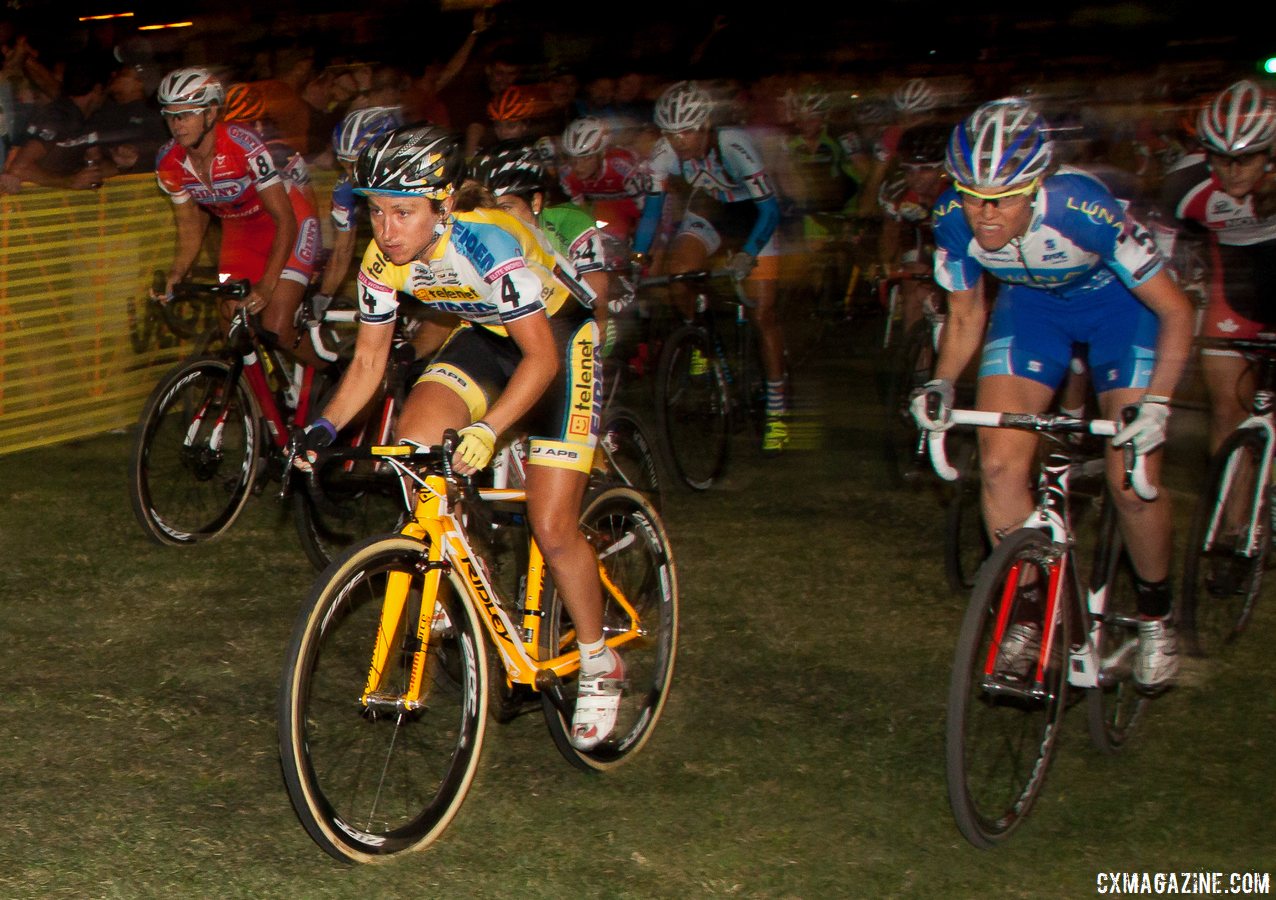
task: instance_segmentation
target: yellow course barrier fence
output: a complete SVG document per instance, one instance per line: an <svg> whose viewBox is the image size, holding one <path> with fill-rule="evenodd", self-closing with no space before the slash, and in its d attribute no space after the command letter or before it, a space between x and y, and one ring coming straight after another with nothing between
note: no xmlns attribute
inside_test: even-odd
<svg viewBox="0 0 1276 900"><path fill-rule="evenodd" d="M134 424L152 387L165 370L189 352L148 307L147 296L154 271L171 265L175 232L170 200L159 191L152 174L112 178L98 191L69 191L34 188L0 199L0 454L86 437ZM330 173L316 173L320 221L328 234L327 204L334 178Z"/></svg>

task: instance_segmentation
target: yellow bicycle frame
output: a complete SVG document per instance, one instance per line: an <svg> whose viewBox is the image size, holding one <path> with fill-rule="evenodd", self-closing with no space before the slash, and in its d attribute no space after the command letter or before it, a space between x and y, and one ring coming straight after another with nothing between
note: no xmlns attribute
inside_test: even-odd
<svg viewBox="0 0 1276 900"><path fill-rule="evenodd" d="M418 709L429 689L425 666L441 577L450 570L463 576L454 581L462 587L463 599L475 612L500 655L507 680L537 688L539 675L544 671L560 677L578 670L579 656L572 633L562 635L560 649L573 648L545 660L539 659L545 562L534 536L530 536L522 625L518 629L498 602L484 565L478 563L461 523L451 513L446 479L432 473L416 493L413 516L400 533L425 544L420 612L415 627L415 643L408 687L402 694L386 695L381 684L407 606L413 575L407 572L394 572L388 577L382 611L362 700L363 704L391 700L401 709ZM625 630L606 637L607 646L620 647L642 635L638 614L599 560L599 572L604 599L611 599L629 622ZM521 488L479 489L479 496L486 501L526 502L526 492ZM411 453L411 447L370 448L373 455L400 456Z"/></svg>

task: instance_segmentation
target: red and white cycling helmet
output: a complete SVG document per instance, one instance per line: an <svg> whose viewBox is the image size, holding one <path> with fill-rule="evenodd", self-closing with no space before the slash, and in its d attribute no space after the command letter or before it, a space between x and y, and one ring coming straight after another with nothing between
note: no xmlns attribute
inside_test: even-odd
<svg viewBox="0 0 1276 900"><path fill-rule="evenodd" d="M162 106L186 105L200 107L223 106L225 101L225 91L220 81L208 70L202 67L185 67L171 71L161 80L157 93L158 102Z"/></svg>
<svg viewBox="0 0 1276 900"><path fill-rule="evenodd" d="M666 89L657 100L654 111L654 121L661 131L676 133L698 129L707 123L712 109L712 101L707 93L692 81L681 81L675 83Z"/></svg>
<svg viewBox="0 0 1276 900"><path fill-rule="evenodd" d="M1276 138L1276 101L1255 81L1241 80L1226 88L1207 106L1200 111L1197 120L1197 137L1207 150L1225 155L1243 155L1270 148Z"/></svg>
<svg viewBox="0 0 1276 900"><path fill-rule="evenodd" d="M935 92L923 78L913 78L901 85L894 93L894 105L899 112L908 113L920 113L930 111L938 105L938 98Z"/></svg>
<svg viewBox="0 0 1276 900"><path fill-rule="evenodd" d="M565 154L572 157L581 157L588 156L601 152L604 147L606 135L603 122L595 117L582 117L571 122L565 130L562 137L562 149Z"/></svg>

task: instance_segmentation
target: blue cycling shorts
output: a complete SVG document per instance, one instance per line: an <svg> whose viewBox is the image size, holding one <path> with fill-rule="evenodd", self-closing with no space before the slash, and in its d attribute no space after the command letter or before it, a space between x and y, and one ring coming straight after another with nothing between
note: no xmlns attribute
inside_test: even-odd
<svg viewBox="0 0 1276 900"><path fill-rule="evenodd" d="M1012 375L1027 378L1052 388L1060 387L1073 357L1075 345L1086 345L1086 355L1096 393L1122 388L1147 388L1153 368L1159 324L1157 316L1116 280L1080 297L1061 298L1045 290L1023 285L1001 284L983 348L979 376Z"/></svg>

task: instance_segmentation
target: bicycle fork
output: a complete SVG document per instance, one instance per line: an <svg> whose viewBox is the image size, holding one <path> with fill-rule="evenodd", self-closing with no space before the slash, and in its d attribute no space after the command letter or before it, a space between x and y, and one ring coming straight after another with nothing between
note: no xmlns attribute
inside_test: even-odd
<svg viewBox="0 0 1276 900"><path fill-rule="evenodd" d="M1241 525L1245 530L1246 539L1245 544L1234 548L1235 555L1252 558L1263 552L1260 542L1264 534L1259 521L1262 511L1259 492L1268 490L1272 474L1272 447L1276 437L1276 430L1273 426L1271 408L1271 397L1267 398L1265 408L1260 408L1260 397L1256 392L1254 404L1257 414L1244 421L1237 429L1253 429L1261 434L1263 445L1259 470L1249 474L1254 478L1253 487L1255 500L1249 511L1249 520ZM1214 545L1221 530L1229 525L1224 519L1225 504L1219 503L1213 508L1202 546L1194 549L1199 552ZM1234 482L1247 473L1240 471L1241 453L1235 452L1228 459L1218 493L1219 497L1227 498Z"/></svg>

